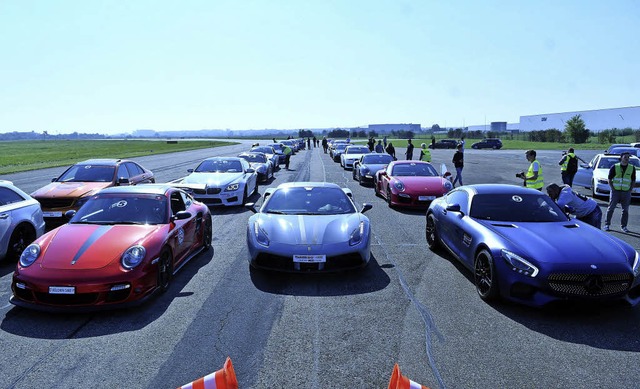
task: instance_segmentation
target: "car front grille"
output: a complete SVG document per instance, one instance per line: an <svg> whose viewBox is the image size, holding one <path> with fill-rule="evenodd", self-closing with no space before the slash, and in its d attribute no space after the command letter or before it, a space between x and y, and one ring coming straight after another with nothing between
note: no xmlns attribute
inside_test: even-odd
<svg viewBox="0 0 640 389"><path fill-rule="evenodd" d="M622 294L628 291L632 284L633 278L632 274L628 273L610 274L577 274L555 273L548 276L549 287L556 292L569 296L605 296Z"/></svg>
<svg viewBox="0 0 640 389"><path fill-rule="evenodd" d="M219 194L221 192L221 188L207 188L207 194L212 195Z"/></svg>
<svg viewBox="0 0 640 389"><path fill-rule="evenodd" d="M74 198L38 198L36 199L40 204L42 209L66 208L71 207L76 199Z"/></svg>
<svg viewBox="0 0 640 389"><path fill-rule="evenodd" d="M42 303L51 305L64 306L87 305L95 303L97 301L99 294L97 293L85 293L69 295L58 295L40 292L36 292L35 294L38 301Z"/></svg>

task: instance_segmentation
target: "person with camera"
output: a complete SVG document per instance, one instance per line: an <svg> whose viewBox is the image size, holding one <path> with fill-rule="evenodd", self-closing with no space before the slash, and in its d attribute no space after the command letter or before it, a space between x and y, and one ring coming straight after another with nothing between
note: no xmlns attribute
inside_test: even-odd
<svg viewBox="0 0 640 389"><path fill-rule="evenodd" d="M589 224L600 229L602 217L602 212L596 201L588 197L573 191L571 187L566 184L562 186L552 183L546 187L547 193L551 199L555 201L565 213L575 215L577 219Z"/></svg>
<svg viewBox="0 0 640 389"><path fill-rule="evenodd" d="M576 174L578 170L578 159L584 163L588 163L576 155L573 148L569 148L568 151L564 151L561 159L558 164L561 166L561 175L563 183L567 185L572 186L573 179Z"/></svg>
<svg viewBox="0 0 640 389"><path fill-rule="evenodd" d="M542 189L544 186L544 180L543 175L542 168L541 164L537 161L536 156L537 154L535 150L528 150L525 154L526 158L530 163L527 173L523 172L517 173L515 177L523 179L524 183L524 186L542 191Z"/></svg>

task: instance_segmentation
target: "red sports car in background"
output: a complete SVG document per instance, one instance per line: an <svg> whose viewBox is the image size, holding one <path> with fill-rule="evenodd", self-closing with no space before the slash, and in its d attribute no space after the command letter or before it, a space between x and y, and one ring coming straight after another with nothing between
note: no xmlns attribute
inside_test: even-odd
<svg viewBox="0 0 640 389"><path fill-rule="evenodd" d="M151 184L136 186L107 188L90 197L79 211L68 211L69 223L47 233L26 248L21 256L13 276L11 302L16 305L41 310L92 310L141 303L157 291L166 291L174 274L194 256L211 245L212 231L211 215L207 206L195 200L185 192L172 186Z"/></svg>
<svg viewBox="0 0 640 389"><path fill-rule="evenodd" d="M395 206L418 207L427 207L434 198L440 197L449 192L453 187L452 183L446 178L440 176L434 167L430 163L419 161L404 160L402 161L394 161L388 164L386 169L380 170L374 175L374 187L376 194L381 196L386 199L390 207Z"/></svg>

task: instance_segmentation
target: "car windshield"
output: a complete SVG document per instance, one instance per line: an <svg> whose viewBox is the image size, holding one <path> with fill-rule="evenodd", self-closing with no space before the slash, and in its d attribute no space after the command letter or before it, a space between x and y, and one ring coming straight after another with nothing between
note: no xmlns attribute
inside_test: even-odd
<svg viewBox="0 0 640 389"><path fill-rule="evenodd" d="M156 195L134 194L98 194L90 198L80 209L69 222L71 224L162 224L167 223L167 202L164 196Z"/></svg>
<svg viewBox="0 0 640 389"><path fill-rule="evenodd" d="M438 176L437 171L429 164L425 164L407 163L405 164L398 164L394 166L392 172L392 176Z"/></svg>
<svg viewBox="0 0 640 389"><path fill-rule="evenodd" d="M366 147L362 147L358 146L356 147L352 146L345 148L345 154L363 154L370 153L370 150Z"/></svg>
<svg viewBox="0 0 640 389"><path fill-rule="evenodd" d="M473 197L469 216L479 219L486 220L510 222L558 222L567 221L567 218L555 203L547 195L541 194L527 194L523 195L505 194L481 194Z"/></svg>
<svg viewBox="0 0 640 389"><path fill-rule="evenodd" d="M335 146L335 150L338 151L342 152L343 151L347 148L348 144L339 144Z"/></svg>
<svg viewBox="0 0 640 389"><path fill-rule="evenodd" d="M612 166L620 162L620 158L616 157L602 157L599 161L597 167L597 169L608 169ZM630 158L629 163L637 168L640 168L640 159L636 158Z"/></svg>
<svg viewBox="0 0 640 389"><path fill-rule="evenodd" d="M204 160L194 171L199 173L206 172L227 172L231 173L236 172L241 172L243 171L241 162L237 160L231 160L218 159L214 160Z"/></svg>
<svg viewBox="0 0 640 389"><path fill-rule="evenodd" d="M274 150L270 147L266 147L266 146L264 147L256 147L251 149L251 151L256 152L262 152L268 154L274 154Z"/></svg>
<svg viewBox="0 0 640 389"><path fill-rule="evenodd" d="M282 151L283 149L283 148L282 144L276 143L278 144L272 144L271 147L277 151Z"/></svg>
<svg viewBox="0 0 640 389"><path fill-rule="evenodd" d="M263 154L246 154L244 155L239 156L249 162L260 163L266 163L267 159L265 155Z"/></svg>
<svg viewBox="0 0 640 389"><path fill-rule="evenodd" d="M375 153L371 153L366 155L363 157L363 163L368 164L386 164L390 163L393 159L394 158L390 155L386 154Z"/></svg>
<svg viewBox="0 0 640 389"><path fill-rule="evenodd" d="M110 182L113 180L115 173L115 166L99 165L74 165L59 177L57 181L62 182Z"/></svg>
<svg viewBox="0 0 640 389"><path fill-rule="evenodd" d="M354 205L343 190L339 188L317 187L292 187L279 189L275 191L269 196L265 205L261 212L294 215L324 215L347 214L356 212Z"/></svg>

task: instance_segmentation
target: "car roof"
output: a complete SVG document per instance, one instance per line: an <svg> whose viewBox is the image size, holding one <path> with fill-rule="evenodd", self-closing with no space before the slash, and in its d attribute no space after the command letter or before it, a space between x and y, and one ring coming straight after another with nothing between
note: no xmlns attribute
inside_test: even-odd
<svg viewBox="0 0 640 389"><path fill-rule="evenodd" d="M283 188L302 187L317 187L336 188L340 189L342 188L338 185L334 183L324 182L286 182L288 183L283 183L279 185L278 185L277 189Z"/></svg>
<svg viewBox="0 0 640 389"><path fill-rule="evenodd" d="M174 186L170 184L143 184L141 185L119 186L113 187L109 187L101 190L97 193L104 194L116 194L120 193L127 194L142 194L163 195L169 190L173 188L178 189Z"/></svg>
<svg viewBox="0 0 640 389"><path fill-rule="evenodd" d="M208 157L210 158L206 158L202 161L219 160L229 160L244 161L244 159L239 157Z"/></svg>
<svg viewBox="0 0 640 389"><path fill-rule="evenodd" d="M508 184L475 184L471 185L465 185L460 188L465 189L473 193L482 195L487 194L511 194L515 195L534 194L543 194L536 189L520 186Z"/></svg>
<svg viewBox="0 0 640 389"><path fill-rule="evenodd" d="M109 166L116 165L121 162L130 162L129 160L117 159L90 159L80 162L76 164L83 165L100 165Z"/></svg>

